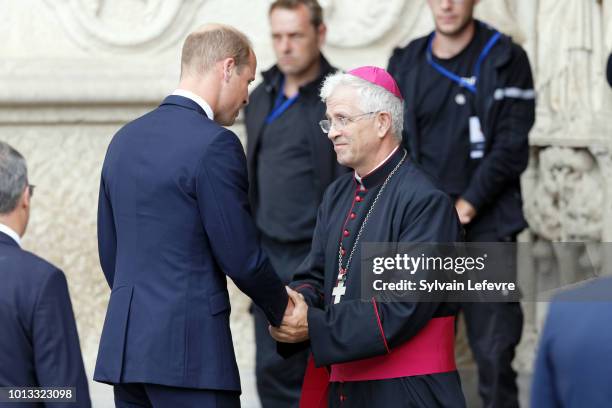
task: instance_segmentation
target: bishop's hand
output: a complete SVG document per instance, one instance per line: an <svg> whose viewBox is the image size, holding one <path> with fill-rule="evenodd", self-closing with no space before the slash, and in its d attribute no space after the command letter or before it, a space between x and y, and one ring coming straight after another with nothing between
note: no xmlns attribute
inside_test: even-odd
<svg viewBox="0 0 612 408"><path fill-rule="evenodd" d="M283 320L279 328L270 326L269 329L271 336L277 341L287 343L297 343L305 341L309 339L307 316L308 306L305 301L303 296L299 293L287 287L287 291L290 299L289 303L293 303L293 307L291 311L289 304Z"/></svg>
<svg viewBox="0 0 612 408"><path fill-rule="evenodd" d="M292 315L295 308L295 304L294 300L290 297L289 296L288 301L284 315L283 319L284 319L288 316L290 316ZM289 289L288 287L285 288Z"/></svg>
<svg viewBox="0 0 612 408"><path fill-rule="evenodd" d="M455 203L455 207L461 224L465 225L470 223L473 219L476 216L477 212L474 206L466 200L460 197Z"/></svg>

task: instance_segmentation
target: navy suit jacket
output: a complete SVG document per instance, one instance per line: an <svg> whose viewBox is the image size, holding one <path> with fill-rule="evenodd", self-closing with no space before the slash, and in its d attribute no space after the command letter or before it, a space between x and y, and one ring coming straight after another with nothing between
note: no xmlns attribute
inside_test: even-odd
<svg viewBox="0 0 612 408"><path fill-rule="evenodd" d="M248 184L244 150L235 134L210 120L197 103L181 96L168 96L157 109L126 125L115 135L108 149L102 171L98 212L98 237L100 261L106 278L112 290L101 339L94 379L106 383L149 383L180 387L240 391L240 384L229 325L230 303L226 283L226 275L263 310L273 325L280 325L288 299L285 289L259 245L256 228L252 220L247 196Z"/></svg>
<svg viewBox="0 0 612 408"><path fill-rule="evenodd" d="M584 407L609 407L612 403L612 278L602 278L590 282L579 288L568 291L560 295L550 304L550 308L541 338L535 365L531 401L531 406L539 408Z"/></svg>
<svg viewBox="0 0 612 408"><path fill-rule="evenodd" d="M84 369L76 326L66 280L62 272L46 261L22 249L7 234L0 233L0 387L18 386L23 387L76 387L77 403L54 403L53 407L91 407L87 381ZM39 407L43 404L28 403L18 404L0 402L0 406Z"/></svg>

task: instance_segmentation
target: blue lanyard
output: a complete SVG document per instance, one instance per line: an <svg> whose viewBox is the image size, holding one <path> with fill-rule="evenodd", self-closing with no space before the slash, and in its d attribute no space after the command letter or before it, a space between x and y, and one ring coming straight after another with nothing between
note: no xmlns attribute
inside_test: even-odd
<svg viewBox="0 0 612 408"><path fill-rule="evenodd" d="M281 81L276 99L272 110L266 119L265 123L270 124L286 111L297 99L299 95L299 92L290 98L286 99L283 103L284 95L284 77Z"/></svg>
<svg viewBox="0 0 612 408"><path fill-rule="evenodd" d="M428 63L441 74L455 82L460 86L465 88L475 94L477 90L476 85L482 63L488 55L493 47L500 38L502 33L496 31L494 35L489 40L480 54L473 71L473 76L470 78L463 78L448 70L433 60L432 49L432 44L435 36L435 32L430 35L426 55Z"/></svg>

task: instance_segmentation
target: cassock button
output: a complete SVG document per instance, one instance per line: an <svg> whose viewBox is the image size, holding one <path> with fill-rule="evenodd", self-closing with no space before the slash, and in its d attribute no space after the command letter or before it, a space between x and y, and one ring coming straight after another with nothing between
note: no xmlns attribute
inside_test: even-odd
<svg viewBox="0 0 612 408"><path fill-rule="evenodd" d="M357 202L361 202L362 200L362 199L358 194L355 198L356 203Z"/></svg>
<svg viewBox="0 0 612 408"><path fill-rule="evenodd" d="M343 257L346 253L346 251L343 247L341 250L341 254Z"/></svg>
<svg viewBox="0 0 612 408"><path fill-rule="evenodd" d="M343 237L347 237L349 236L349 232L348 230L344 230L343 235L345 236Z"/></svg>
<svg viewBox="0 0 612 408"><path fill-rule="evenodd" d="M350 215L350 219L355 219L356 218L356 214L355 213L351 213Z"/></svg>

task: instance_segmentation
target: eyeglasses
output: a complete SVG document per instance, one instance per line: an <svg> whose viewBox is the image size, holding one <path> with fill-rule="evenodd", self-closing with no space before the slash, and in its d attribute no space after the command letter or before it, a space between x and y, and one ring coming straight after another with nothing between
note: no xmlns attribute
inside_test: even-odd
<svg viewBox="0 0 612 408"><path fill-rule="evenodd" d="M374 111L357 115L350 117L345 117L341 116L330 120L325 119L320 121L319 124L323 132L327 134L331 131L332 127L339 131L343 130L348 124L357 121L362 118L370 115L379 113L381 111Z"/></svg>
<svg viewBox="0 0 612 408"><path fill-rule="evenodd" d="M28 184L29 195L31 199L32 195L33 197L34 191L36 186L34 185Z"/></svg>

